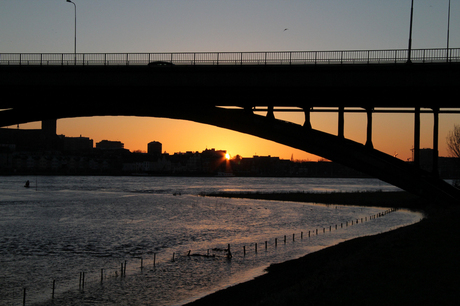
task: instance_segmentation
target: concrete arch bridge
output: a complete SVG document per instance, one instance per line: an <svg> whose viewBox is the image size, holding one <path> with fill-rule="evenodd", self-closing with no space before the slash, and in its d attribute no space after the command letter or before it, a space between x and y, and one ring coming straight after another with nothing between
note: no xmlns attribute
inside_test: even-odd
<svg viewBox="0 0 460 306"><path fill-rule="evenodd" d="M460 66L457 62L441 63L413 63L409 65L405 63L366 64L248 65L72 65L0 65L0 86L5 97L0 101L0 126L4 127L26 122L54 120L64 118L98 116L146 116L188 120L224 128L256 136L308 152L342 164L387 182L419 196L457 202L460 198L460 191L439 178L437 174L438 130L440 113L460 113L460 105L452 95L457 95L460 82ZM405 112L414 114L414 162L410 164L377 150L372 144L372 117L375 112L398 113ZM422 171L419 166L420 126L420 114L424 112L432 113L434 119L433 130L434 172ZM344 112L365 112L367 116L367 143L361 144L344 137ZM315 111L337 112L338 130L336 135L320 131L311 126L310 114ZM304 124L296 124L276 119L276 111L301 111L305 116ZM265 116L254 114L255 110L267 111Z"/></svg>

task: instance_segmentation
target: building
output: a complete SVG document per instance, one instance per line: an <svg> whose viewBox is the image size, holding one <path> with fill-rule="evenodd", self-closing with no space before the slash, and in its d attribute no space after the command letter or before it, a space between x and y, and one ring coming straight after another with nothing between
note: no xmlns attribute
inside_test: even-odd
<svg viewBox="0 0 460 306"><path fill-rule="evenodd" d="M161 154L162 152L162 143L155 141L151 141L153 142L148 143L148 154Z"/></svg>
<svg viewBox="0 0 460 306"><path fill-rule="evenodd" d="M124 145L122 142L118 141L101 140L103 141L96 143L96 149L107 150L115 150L124 149Z"/></svg>
<svg viewBox="0 0 460 306"><path fill-rule="evenodd" d="M63 144L63 150L69 152L90 152L93 148L93 140L87 137L66 137L62 134Z"/></svg>

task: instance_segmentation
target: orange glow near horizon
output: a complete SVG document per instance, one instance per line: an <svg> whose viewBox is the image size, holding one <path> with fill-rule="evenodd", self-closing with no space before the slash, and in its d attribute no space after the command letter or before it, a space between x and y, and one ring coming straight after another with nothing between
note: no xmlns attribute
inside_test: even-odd
<svg viewBox="0 0 460 306"><path fill-rule="evenodd" d="M94 140L94 144L103 140L121 141L129 151L147 151L147 144L152 141L162 142L164 152L171 154L189 151L200 152L206 149L226 150L229 156L251 157L255 155L262 156L275 156L283 159L306 160L315 161L322 158L312 154L253 136L213 126L182 120L142 117L105 117L92 117L65 119L57 120L57 133L70 137L88 137ZM375 113L373 117L373 140L374 148L399 158L405 161L412 157L413 139L413 114L389 114ZM365 113L345 113L345 137L363 144L366 140L366 133L367 119ZM311 113L311 124L314 129L337 135L337 113ZM441 114L439 130L439 156L448 156L446 145L446 137L448 133L460 119L457 114ZM432 148L433 114L421 114L421 148ZM304 122L303 113L281 113L275 113L276 118L300 124ZM41 128L41 122L22 124L19 128Z"/></svg>

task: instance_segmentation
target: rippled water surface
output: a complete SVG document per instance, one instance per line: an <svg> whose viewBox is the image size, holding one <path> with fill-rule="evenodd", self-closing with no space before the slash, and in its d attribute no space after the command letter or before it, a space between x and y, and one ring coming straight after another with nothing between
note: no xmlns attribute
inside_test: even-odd
<svg viewBox="0 0 460 306"><path fill-rule="evenodd" d="M371 217L387 210L375 207L368 208L271 201L203 197L198 194L219 191L243 191L353 191L376 190L390 191L398 189L374 179L243 178L120 177L0 177L0 305L17 305L23 302L25 288L27 305L49 303L55 282L55 304L74 305L92 304L107 305L179 305L214 291L261 274L269 264L296 258L324 247L359 236L374 234L419 221L421 214L400 210L375 219ZM30 180L31 188L22 187L26 180ZM233 258L228 258L228 244Z"/></svg>

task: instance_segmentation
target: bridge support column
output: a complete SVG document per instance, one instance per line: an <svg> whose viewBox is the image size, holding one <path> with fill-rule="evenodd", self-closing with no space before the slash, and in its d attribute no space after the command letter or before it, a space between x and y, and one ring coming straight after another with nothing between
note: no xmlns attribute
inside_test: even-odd
<svg viewBox="0 0 460 306"><path fill-rule="evenodd" d="M339 107L338 118L338 137L343 138L344 138L344 107L342 106Z"/></svg>
<svg viewBox="0 0 460 306"><path fill-rule="evenodd" d="M305 121L303 125L303 127L307 128L308 129L312 129L310 118L310 110L311 110L310 106L308 106L303 108L305 115Z"/></svg>
<svg viewBox="0 0 460 306"><path fill-rule="evenodd" d="M273 105L268 105L268 109L266 117L269 119L275 119L274 114L274 109Z"/></svg>
<svg viewBox="0 0 460 306"><path fill-rule="evenodd" d="M413 157L413 161L414 165L416 168L420 168L420 107L416 107L415 109L414 124L414 140Z"/></svg>
<svg viewBox="0 0 460 306"><path fill-rule="evenodd" d="M439 154L438 149L439 126L439 108L433 108L434 121L433 128L433 160L432 165L433 163L432 173L435 177L439 177L438 164L438 158Z"/></svg>
<svg viewBox="0 0 460 306"><path fill-rule="evenodd" d="M373 108L364 108L366 109L367 117L367 138L365 146L369 148L373 148L372 139L372 116Z"/></svg>

